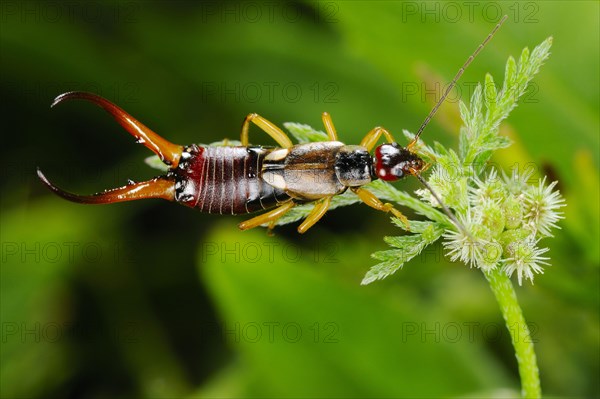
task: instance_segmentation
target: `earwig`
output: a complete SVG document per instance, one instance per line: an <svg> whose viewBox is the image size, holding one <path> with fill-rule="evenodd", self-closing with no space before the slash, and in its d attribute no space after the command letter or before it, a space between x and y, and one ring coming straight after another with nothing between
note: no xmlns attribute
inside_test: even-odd
<svg viewBox="0 0 600 399"><path fill-rule="evenodd" d="M266 224L271 229L280 218L297 204L314 203L313 209L297 229L302 234L322 218L329 208L332 198L350 189L367 205L380 211L392 213L408 227L408 222L405 216L391 204L384 203L363 186L376 179L395 181L410 175L414 176L430 191L453 223L461 230L466 230L420 174L429 166L412 149L422 133L467 67L494 35L508 17L504 16L492 31L463 65L419 128L413 140L405 148L398 144L388 130L377 127L368 132L359 145L347 145L339 141L332 119L326 111L321 116L329 140L295 145L279 127L257 114L249 114L242 123L241 146L203 146L195 144L184 146L171 143L154 132L116 105L95 94L75 91L62 94L55 99L51 107L71 99L83 99L98 105L106 111L139 142L154 152L169 169L166 175L91 195L78 195L62 190L49 181L39 168L37 172L40 179L51 191L67 200L84 204L104 204L150 198L161 198L209 213L230 214L245 214L263 210L268 211L238 224L244 230ZM251 123L258 126L273 138L279 147L250 146L249 141L249 128ZM375 147L383 134L387 142Z"/></svg>

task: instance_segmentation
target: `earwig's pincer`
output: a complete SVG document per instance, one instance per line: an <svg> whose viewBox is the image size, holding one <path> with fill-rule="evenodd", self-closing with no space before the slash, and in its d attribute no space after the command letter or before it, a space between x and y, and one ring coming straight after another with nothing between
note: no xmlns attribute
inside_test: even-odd
<svg viewBox="0 0 600 399"><path fill-rule="evenodd" d="M79 99L89 101L99 106L112 115L117 122L135 138L136 142L143 144L152 151L167 165L176 167L182 152L183 146L174 144L166 140L137 120L118 106L104 98L93 93L76 91L72 91L60 95L56 97L51 105L52 108L61 103L68 100Z"/></svg>
<svg viewBox="0 0 600 399"><path fill-rule="evenodd" d="M83 204L102 204L122 202L150 198L160 198L172 201L174 200L174 180L167 177L158 177L148 181L129 184L128 185L92 195L79 195L68 192L56 186L48 180L38 167L37 174L40 180L52 191L59 196L70 201Z"/></svg>
<svg viewBox="0 0 600 399"><path fill-rule="evenodd" d="M145 126L115 104L93 93L74 91L61 94L56 97L51 105L53 107L67 100L82 99L98 105L114 117L129 133L133 135L137 142L141 143L158 155L165 164L176 167L183 151L183 147L169 142ZM162 176L143 182L129 184L125 186L88 196L76 195L63 190L52 184L38 168L37 174L41 181L52 191L63 198L73 202L87 204L100 204L120 202L149 198L160 198L172 201L175 199L175 179L171 176Z"/></svg>

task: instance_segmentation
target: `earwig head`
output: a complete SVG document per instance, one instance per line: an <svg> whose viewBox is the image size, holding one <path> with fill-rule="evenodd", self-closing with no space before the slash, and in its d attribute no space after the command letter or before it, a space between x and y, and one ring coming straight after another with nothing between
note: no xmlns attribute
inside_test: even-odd
<svg viewBox="0 0 600 399"><path fill-rule="evenodd" d="M396 143L387 143L381 145L376 148L374 161L375 167L375 174L381 179L387 181L394 181L402 178L408 175L415 175L414 171L419 172L425 167L425 162L414 153Z"/></svg>

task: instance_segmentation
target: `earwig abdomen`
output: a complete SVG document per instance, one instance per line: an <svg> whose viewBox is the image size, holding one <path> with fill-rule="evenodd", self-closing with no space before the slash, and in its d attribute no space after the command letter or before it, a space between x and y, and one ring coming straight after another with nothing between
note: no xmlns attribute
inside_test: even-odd
<svg viewBox="0 0 600 399"><path fill-rule="evenodd" d="M261 147L204 147L192 145L185 148L178 167L170 172L175 175L175 200L189 207L196 208L202 212L225 214L243 214L272 208L278 204L291 199L284 191L266 183L262 178L261 170L265 156L273 150Z"/></svg>

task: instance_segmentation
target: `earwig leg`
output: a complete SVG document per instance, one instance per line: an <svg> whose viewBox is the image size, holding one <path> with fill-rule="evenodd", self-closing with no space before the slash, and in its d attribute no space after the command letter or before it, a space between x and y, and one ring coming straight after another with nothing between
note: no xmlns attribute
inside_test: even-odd
<svg viewBox="0 0 600 399"><path fill-rule="evenodd" d="M137 142L142 144L152 151L166 164L172 167L176 167L178 163L183 150L182 146L174 144L166 140L138 121L118 106L104 98L92 93L74 91L61 94L53 101L51 108L64 101L74 99L81 99L89 101L101 107L115 118L116 121L135 137Z"/></svg>
<svg viewBox="0 0 600 399"><path fill-rule="evenodd" d="M394 208L392 204L388 203L384 203L371 192L363 188L352 188L352 191L359 196L360 199L367 205L377 210L385 212L391 212L395 216L400 219L409 231L409 223L407 218L398 210Z"/></svg>
<svg viewBox="0 0 600 399"><path fill-rule="evenodd" d="M254 123L268 134L283 148L289 148L293 146L292 142L286 134L278 127L274 124L263 117L255 113L252 113L247 116L244 121L242 126L241 139L240 139L242 146L249 146L249 126L250 122Z"/></svg>
<svg viewBox="0 0 600 399"><path fill-rule="evenodd" d="M383 133L389 143L395 142L394 138L388 130L384 128L380 127L376 127L369 131L366 135L361 142L359 146L366 147L369 152L373 149Z"/></svg>
<svg viewBox="0 0 600 399"><path fill-rule="evenodd" d="M326 112L322 112L322 120L330 140L333 141L337 141L338 139L337 133L330 114Z"/></svg>
<svg viewBox="0 0 600 399"><path fill-rule="evenodd" d="M419 143L419 139L418 138L414 138L406 147L406 149L412 152L413 152L413 147L414 147Z"/></svg>
<svg viewBox="0 0 600 399"><path fill-rule="evenodd" d="M277 220L273 220L268 224L267 229L267 234L268 236L272 236L274 235L273 230L275 228Z"/></svg>
<svg viewBox="0 0 600 399"><path fill-rule="evenodd" d="M300 225L297 229L299 233L303 234L314 225L322 218L329 208L331 201L331 197L326 197L321 200L317 203L309 214L306 218Z"/></svg>
<svg viewBox="0 0 600 399"><path fill-rule="evenodd" d="M158 177L148 181L135 183L92 195L77 195L63 190L51 183L38 168L37 173L39 178L48 188L56 194L65 199L73 202L85 204L103 204L130 201L148 198L160 198L173 201L175 196L175 184L174 180L164 177Z"/></svg>
<svg viewBox="0 0 600 399"><path fill-rule="evenodd" d="M280 218L292 208L296 205L293 201L289 201L272 210L245 221L239 224L238 226L241 230L245 230L249 229L265 224L270 224Z"/></svg>

